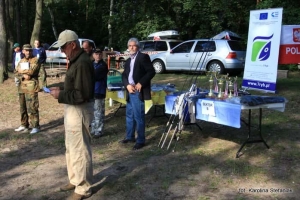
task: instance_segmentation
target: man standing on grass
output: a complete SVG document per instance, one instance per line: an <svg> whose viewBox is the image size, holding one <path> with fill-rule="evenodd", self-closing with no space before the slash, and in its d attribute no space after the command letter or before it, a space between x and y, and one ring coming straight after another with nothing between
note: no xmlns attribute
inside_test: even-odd
<svg viewBox="0 0 300 200"><path fill-rule="evenodd" d="M102 57L102 53L101 49L97 48L96 48L93 54L94 59L93 63L95 76L95 86L94 95L95 99L94 108L94 118L91 124L91 133L93 136L93 138L98 138L102 136L103 134L104 127L105 109L105 103L107 84L107 78L108 68L107 64L103 61Z"/></svg>
<svg viewBox="0 0 300 200"><path fill-rule="evenodd" d="M15 75L15 82L18 88L20 108L21 120L21 126L14 130L17 132L27 132L29 125L29 121L30 119L30 124L32 128L30 134L35 134L40 131L39 126L39 106L38 93L40 89L38 79L38 75L40 68L40 64L37 58L32 56L32 48L30 44L26 44L23 46L23 50L25 57L20 60L14 71Z"/></svg>
<svg viewBox="0 0 300 200"><path fill-rule="evenodd" d="M125 66L124 70L122 74L122 80L123 84L126 89L127 93L126 116L126 135L125 139L121 140L120 143L136 142L132 150L137 150L141 148L145 145L145 107L144 100L151 100L151 80L155 75L155 71L151 62L150 58L148 54L141 53L139 50L140 44L137 38L130 38L127 45L130 52L130 58L126 60ZM137 137L135 140L135 131L137 131Z"/></svg>
<svg viewBox="0 0 300 200"><path fill-rule="evenodd" d="M57 87L50 88L50 94L60 103L64 104L64 116L65 136L66 154L67 168L69 180L68 184L60 188L61 191L75 190L73 194L67 199L72 200L78 200L90 197L92 194L91 188L93 175L92 161L91 140L89 129L93 116L94 92L94 68L88 56L80 46L77 34L70 30L66 30L60 33L56 47L61 47L62 52L64 52L69 59L69 66L67 71L63 90Z"/></svg>

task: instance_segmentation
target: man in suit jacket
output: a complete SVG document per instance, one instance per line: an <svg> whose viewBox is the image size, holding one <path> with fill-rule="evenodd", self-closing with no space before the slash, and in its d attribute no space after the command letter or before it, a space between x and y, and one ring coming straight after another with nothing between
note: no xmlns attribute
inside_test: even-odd
<svg viewBox="0 0 300 200"><path fill-rule="evenodd" d="M130 58L126 60L124 71L122 74L122 80L127 92L126 119L126 135L125 139L121 141L121 143L136 142L133 148L135 150L142 148L145 144L145 109L144 100L151 100L151 80L155 75L155 71L151 62L150 58L148 54L141 53L139 50L140 45L138 39L134 38L130 38L127 45L130 52ZM137 137L135 140L135 131L137 131Z"/></svg>

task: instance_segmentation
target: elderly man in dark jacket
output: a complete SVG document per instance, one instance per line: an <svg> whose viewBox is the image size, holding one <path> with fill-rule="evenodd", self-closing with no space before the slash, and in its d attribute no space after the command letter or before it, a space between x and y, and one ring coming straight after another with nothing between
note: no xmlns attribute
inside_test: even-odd
<svg viewBox="0 0 300 200"><path fill-rule="evenodd" d="M141 53L139 50L139 41L135 38L130 38L127 45L130 52L130 58L126 60L124 72L122 74L122 78L123 84L127 91L126 118L126 135L125 139L121 141L123 143L134 142L137 141L132 150L136 150L142 148L145 144L145 107L144 100L151 100L151 80L155 75L155 71L152 65L150 58L148 54ZM137 132L137 138L135 141L135 129Z"/></svg>

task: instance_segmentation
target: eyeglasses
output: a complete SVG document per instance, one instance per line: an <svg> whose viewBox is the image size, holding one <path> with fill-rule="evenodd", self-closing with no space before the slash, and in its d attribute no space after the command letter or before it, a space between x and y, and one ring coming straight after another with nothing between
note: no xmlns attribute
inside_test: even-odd
<svg viewBox="0 0 300 200"><path fill-rule="evenodd" d="M68 45L72 43L73 42L69 42L65 43L62 47L61 45L61 50L63 50L64 51L67 46Z"/></svg>
<svg viewBox="0 0 300 200"><path fill-rule="evenodd" d="M137 45L128 45L128 47L137 47Z"/></svg>

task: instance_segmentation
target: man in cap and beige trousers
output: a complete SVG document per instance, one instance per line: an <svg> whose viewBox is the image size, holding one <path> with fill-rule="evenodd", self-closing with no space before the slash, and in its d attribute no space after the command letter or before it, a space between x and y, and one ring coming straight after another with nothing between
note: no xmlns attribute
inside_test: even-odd
<svg viewBox="0 0 300 200"><path fill-rule="evenodd" d="M91 140L89 129L93 116L94 78L94 71L92 63L87 55L80 47L77 34L70 30L66 30L60 33L56 47L61 47L62 52L64 52L69 60L69 66L67 71L63 90L57 87L50 88L50 94L60 103L64 104L64 116L65 136L66 154L67 168L69 180L68 184L60 188L61 191L66 191L75 189L73 194L67 199L72 200L78 200L90 197L92 194L91 188L93 175L92 161Z"/></svg>

